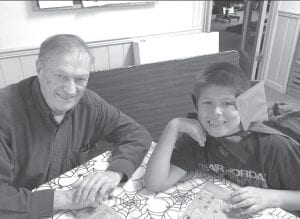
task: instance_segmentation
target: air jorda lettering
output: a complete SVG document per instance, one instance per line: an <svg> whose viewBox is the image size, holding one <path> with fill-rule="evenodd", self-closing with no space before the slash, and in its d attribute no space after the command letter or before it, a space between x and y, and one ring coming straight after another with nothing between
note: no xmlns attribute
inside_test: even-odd
<svg viewBox="0 0 300 219"><path fill-rule="evenodd" d="M251 186L263 188L268 188L265 174L256 172L252 170L248 170L231 168L227 168L220 164L203 164L199 163L199 168L205 170L210 170L221 177L223 177L232 181L241 186Z"/></svg>

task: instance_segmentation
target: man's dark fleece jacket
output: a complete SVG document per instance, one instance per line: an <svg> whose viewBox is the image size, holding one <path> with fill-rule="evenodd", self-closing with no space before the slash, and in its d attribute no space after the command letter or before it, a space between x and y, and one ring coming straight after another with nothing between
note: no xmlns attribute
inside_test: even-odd
<svg viewBox="0 0 300 219"><path fill-rule="evenodd" d="M130 177L144 157L152 141L151 137L144 127L127 116L111 105L107 103L95 93L87 89L78 104L68 112L62 122L58 124L55 120L41 93L38 78L35 76L4 88L0 90L0 218L26 218L33 219L52 215L53 207L54 190L45 190L32 192L31 190L84 162L90 154L96 142L103 140L113 143L114 147L110 164L107 170L122 172L126 177Z"/></svg>

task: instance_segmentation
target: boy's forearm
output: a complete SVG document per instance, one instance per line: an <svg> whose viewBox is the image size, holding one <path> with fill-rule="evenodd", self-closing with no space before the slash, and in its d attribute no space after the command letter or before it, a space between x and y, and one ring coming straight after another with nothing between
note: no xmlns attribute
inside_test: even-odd
<svg viewBox="0 0 300 219"><path fill-rule="evenodd" d="M294 190L273 190L274 192L273 198L274 202L273 201L274 205L273 207L280 207L280 208L293 211L294 210L300 210L300 191Z"/></svg>
<svg viewBox="0 0 300 219"><path fill-rule="evenodd" d="M167 182L170 170L170 161L173 150L178 136L178 132L177 123L176 119L173 119L167 124L154 151L150 158L145 176L146 186L152 190L158 190L158 188L164 187L162 184Z"/></svg>

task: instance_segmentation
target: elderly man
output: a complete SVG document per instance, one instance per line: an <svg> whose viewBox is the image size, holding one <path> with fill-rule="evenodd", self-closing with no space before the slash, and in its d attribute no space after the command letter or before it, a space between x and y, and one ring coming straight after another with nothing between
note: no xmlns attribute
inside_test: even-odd
<svg viewBox="0 0 300 219"><path fill-rule="evenodd" d="M102 99L95 93L86 88L93 62L93 56L83 41L75 35L62 34L53 36L44 41L41 46L37 63L37 76L29 78L4 88L0 90L0 218L38 218L52 215L53 211L63 209L79 209L85 207L94 206L102 202L111 190L115 188L120 182L128 179L141 162L152 140L145 128ZM94 144L101 140L106 140L113 143L115 147L109 167L105 173L92 173L80 181L70 190L47 190L32 192L31 190L85 161Z"/></svg>

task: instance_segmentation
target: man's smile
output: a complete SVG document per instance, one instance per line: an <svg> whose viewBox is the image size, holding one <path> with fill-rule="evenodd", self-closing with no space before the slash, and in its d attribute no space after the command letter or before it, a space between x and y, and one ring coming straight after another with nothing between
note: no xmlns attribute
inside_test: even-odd
<svg viewBox="0 0 300 219"><path fill-rule="evenodd" d="M69 95L57 93L58 96L64 100L69 101L71 101L75 99L76 97L76 95Z"/></svg>

